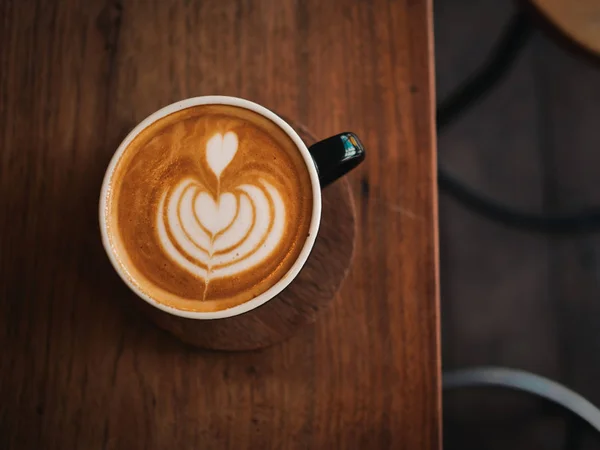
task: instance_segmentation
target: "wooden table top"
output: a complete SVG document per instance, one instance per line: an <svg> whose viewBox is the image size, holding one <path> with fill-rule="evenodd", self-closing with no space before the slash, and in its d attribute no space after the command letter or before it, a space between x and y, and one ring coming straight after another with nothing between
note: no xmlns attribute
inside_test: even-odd
<svg viewBox="0 0 600 450"><path fill-rule="evenodd" d="M399 448L412 450L440 448L440 364L432 33L431 0L248 1L130 0L0 1L0 119L2 146L0 154L0 449L162 449L166 448L265 449ZM243 96L301 122L322 138L348 129L359 134L368 150L367 161L350 176L358 214L358 239L351 273L328 311L318 321L283 343L259 352L237 353L204 352L184 345L125 306L131 295L112 269L101 247L97 222L97 201L104 171L118 143L135 124L155 110L180 98L210 94Z"/></svg>

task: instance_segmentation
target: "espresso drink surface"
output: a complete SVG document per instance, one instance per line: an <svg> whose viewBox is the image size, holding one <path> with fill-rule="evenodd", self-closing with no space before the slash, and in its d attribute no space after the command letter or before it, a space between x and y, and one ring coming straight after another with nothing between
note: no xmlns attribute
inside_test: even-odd
<svg viewBox="0 0 600 450"><path fill-rule="evenodd" d="M175 112L150 125L131 142L117 163L108 192L106 216L110 243L125 274L139 289L158 302L183 310L194 311L216 311L239 305L263 293L283 277L297 259L308 235L312 212L312 190L310 177L304 161L296 145L284 131L264 116L244 108L222 105L202 105Z"/></svg>

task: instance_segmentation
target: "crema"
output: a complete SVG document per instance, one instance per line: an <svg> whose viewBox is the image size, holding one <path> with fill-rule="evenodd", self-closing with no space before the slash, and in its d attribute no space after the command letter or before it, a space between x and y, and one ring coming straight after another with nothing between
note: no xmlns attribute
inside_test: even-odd
<svg viewBox="0 0 600 450"><path fill-rule="evenodd" d="M218 311L244 303L266 291L285 275L297 259L308 235L313 205L311 180L305 162L296 145L281 128L264 116L244 108L225 105L200 105L181 110L158 120L139 133L122 154L117 163L106 196L106 219L110 244L127 277L142 291L157 301L175 308L190 311Z"/></svg>

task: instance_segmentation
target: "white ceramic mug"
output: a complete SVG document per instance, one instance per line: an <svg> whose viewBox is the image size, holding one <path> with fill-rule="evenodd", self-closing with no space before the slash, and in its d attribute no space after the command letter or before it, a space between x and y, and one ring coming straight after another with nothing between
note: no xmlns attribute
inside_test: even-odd
<svg viewBox="0 0 600 450"><path fill-rule="evenodd" d="M342 133L314 144L309 149L292 127L280 117L268 109L253 102L239 98L224 96L203 96L183 100L164 107L151 115L136 126L120 144L111 160L105 175L101 190L99 208L100 227L103 245L113 266L121 278L134 293L154 307L174 315L191 319L221 319L239 315L263 305L285 289L296 277L306 262L315 242L320 223L322 202L321 189L359 164L365 158L364 149L358 138L352 133ZM112 179L117 163L131 142L145 129L155 122L168 115L180 110L196 106L209 104L237 106L253 111L265 117L280 127L293 141L303 158L310 176L313 197L311 218L308 236L298 257L289 270L282 278L267 290L253 299L228 309L210 312L200 312L181 310L159 302L139 289L119 262L110 242L107 225L107 201Z"/></svg>

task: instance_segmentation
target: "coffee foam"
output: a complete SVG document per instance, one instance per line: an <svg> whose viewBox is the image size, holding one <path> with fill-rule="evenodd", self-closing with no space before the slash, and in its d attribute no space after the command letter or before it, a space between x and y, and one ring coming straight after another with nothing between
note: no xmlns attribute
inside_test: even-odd
<svg viewBox="0 0 600 450"><path fill-rule="evenodd" d="M116 166L108 192L107 225L110 242L120 264L133 284L157 301L186 311L214 311L229 308L245 302L267 290L284 276L298 257L308 233L312 210L312 186L305 163L295 144L284 131L268 119L252 111L237 107L221 105L203 105L189 108L162 118L141 132L126 149Z"/></svg>

